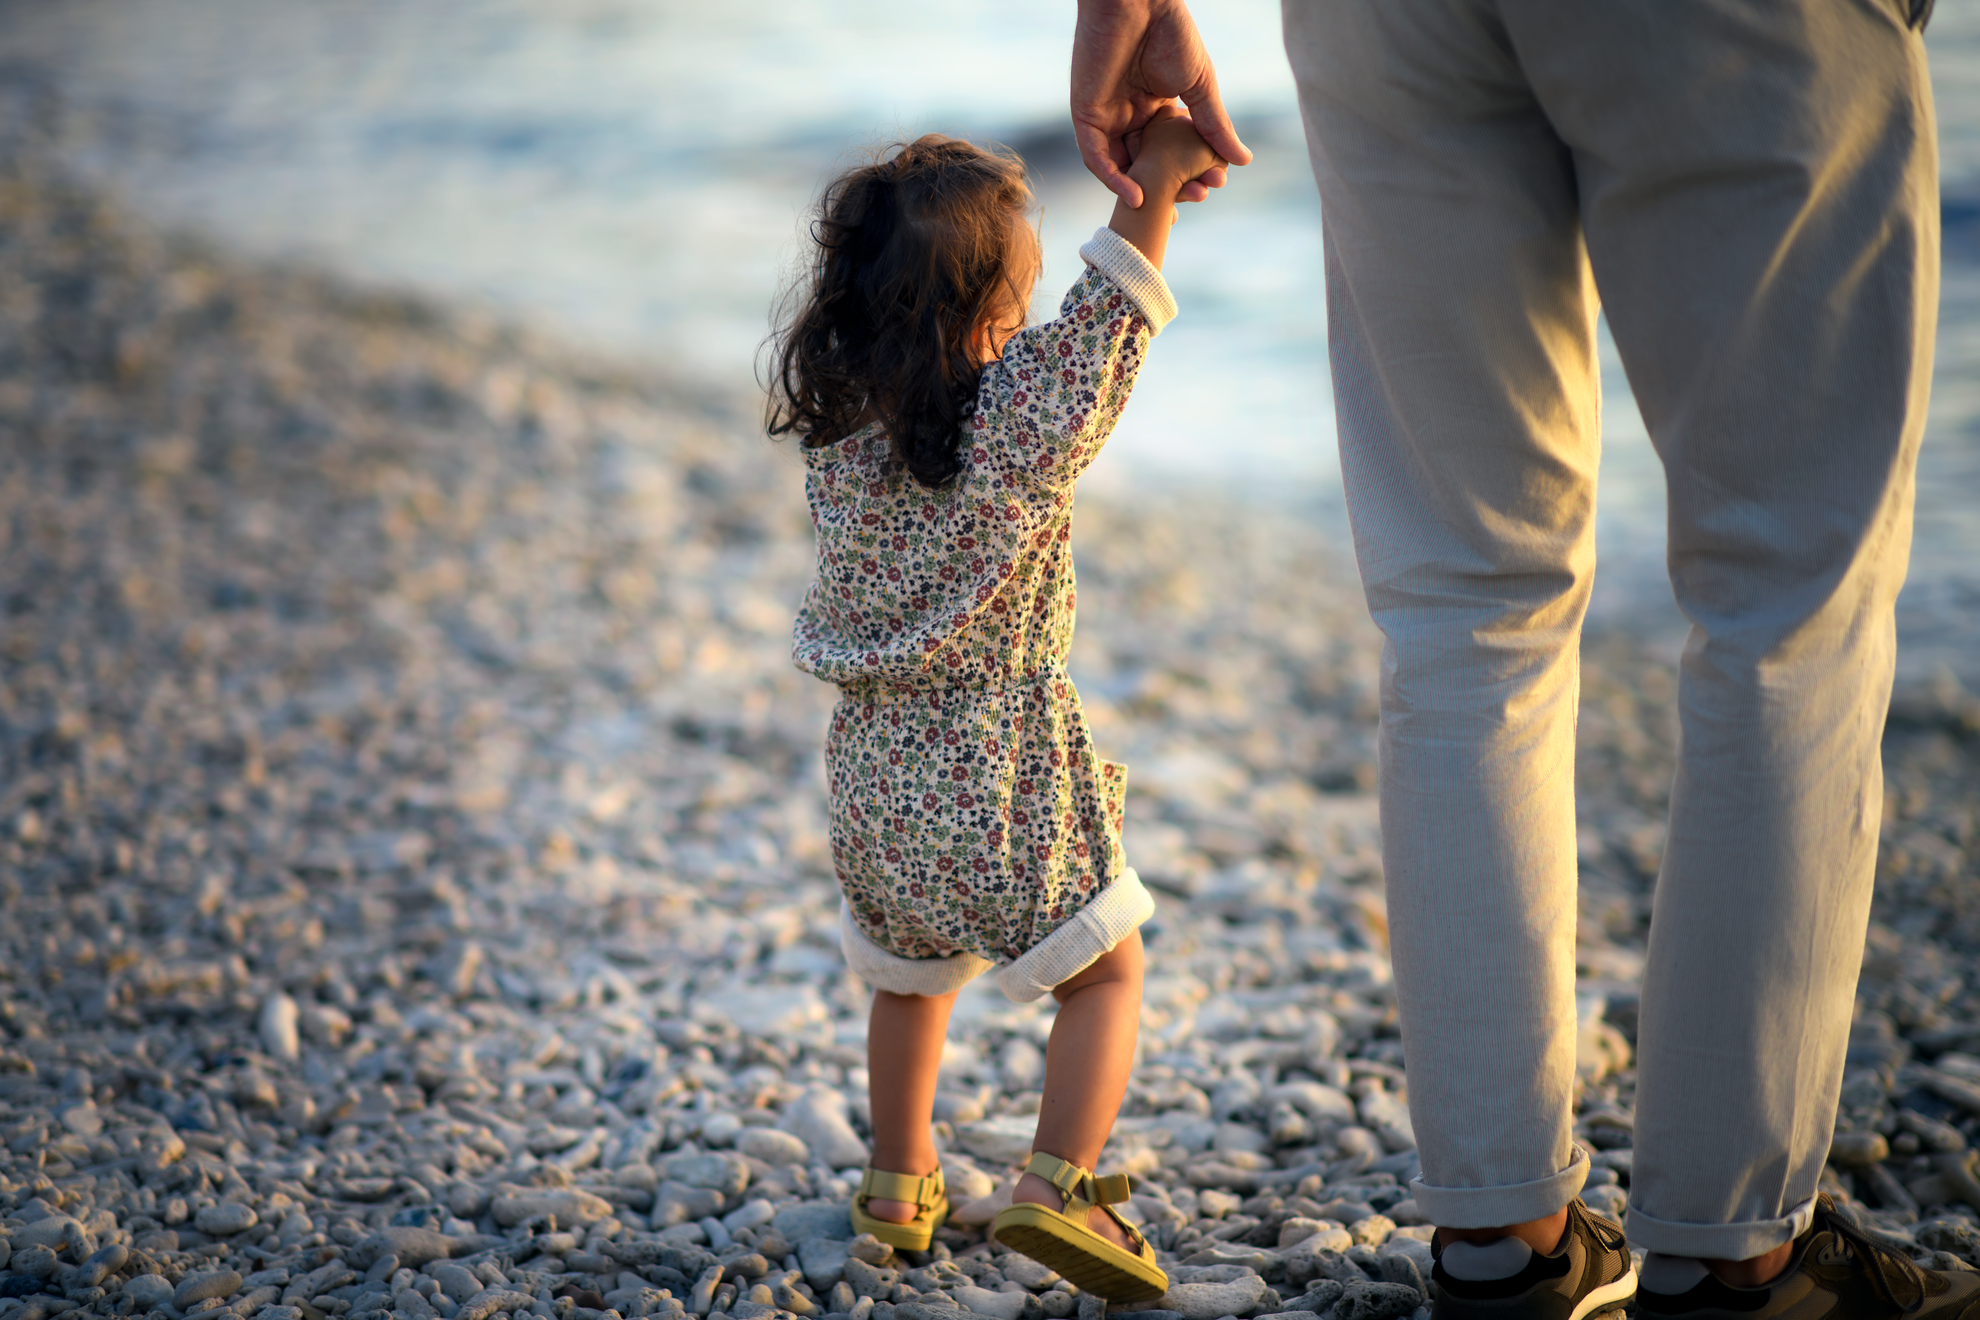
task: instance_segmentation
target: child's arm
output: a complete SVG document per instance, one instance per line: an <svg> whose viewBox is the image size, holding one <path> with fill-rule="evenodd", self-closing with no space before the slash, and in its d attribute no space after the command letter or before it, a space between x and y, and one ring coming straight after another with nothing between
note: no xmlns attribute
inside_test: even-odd
<svg viewBox="0 0 1980 1320"><path fill-rule="evenodd" d="M1226 164L1204 141L1189 119L1173 107L1165 107L1142 129L1137 153L1127 175L1142 187L1143 203L1139 208L1130 208L1125 200L1118 200L1108 226L1137 248L1158 271L1162 267L1168 234L1176 218L1176 200L1185 185L1213 167Z"/></svg>

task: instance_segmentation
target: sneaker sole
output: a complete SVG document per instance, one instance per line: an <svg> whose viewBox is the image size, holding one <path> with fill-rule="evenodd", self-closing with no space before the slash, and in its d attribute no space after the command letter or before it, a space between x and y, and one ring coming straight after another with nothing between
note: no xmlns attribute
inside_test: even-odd
<svg viewBox="0 0 1980 1320"><path fill-rule="evenodd" d="M1509 1297L1487 1300L1458 1299L1441 1292L1433 1303L1433 1314L1441 1313L1443 1320L1515 1320L1533 1313L1535 1298L1532 1292ZM1633 1268L1615 1280L1594 1289L1577 1301L1564 1320L1588 1320L1610 1312L1616 1317L1623 1315L1618 1309L1637 1292L1637 1277Z"/></svg>
<svg viewBox="0 0 1980 1320"><path fill-rule="evenodd" d="M1595 1312L1616 1306L1632 1297L1637 1289L1637 1275L1633 1268L1615 1281L1594 1290L1585 1297L1570 1314L1569 1320L1582 1320Z"/></svg>

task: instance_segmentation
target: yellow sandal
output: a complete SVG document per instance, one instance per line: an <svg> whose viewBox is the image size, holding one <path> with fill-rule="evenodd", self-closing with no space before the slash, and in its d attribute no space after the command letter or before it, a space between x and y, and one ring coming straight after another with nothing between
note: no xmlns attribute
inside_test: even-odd
<svg viewBox="0 0 1980 1320"><path fill-rule="evenodd" d="M950 1209L940 1168L921 1178L875 1169L869 1166L865 1170L851 1208L851 1218L855 1233L870 1233L879 1240L901 1250L924 1251L930 1247L934 1232L945 1220ZM865 1210L866 1203L874 1197L915 1203L918 1209L915 1218L905 1224L878 1219Z"/></svg>
<svg viewBox="0 0 1980 1320"><path fill-rule="evenodd" d="M1016 1203L999 1212L993 1221L992 1235L1001 1243L1053 1269L1083 1290L1117 1302L1136 1302L1154 1299L1168 1292L1169 1278L1156 1262L1154 1247L1111 1206L1126 1201L1133 1190L1129 1176L1121 1174L1099 1177L1067 1161L1042 1152L1033 1153L1024 1171L1049 1181L1067 1197L1062 1212L1029 1202ZM1134 1250L1124 1250L1087 1226L1088 1213L1095 1205L1104 1209L1124 1231Z"/></svg>

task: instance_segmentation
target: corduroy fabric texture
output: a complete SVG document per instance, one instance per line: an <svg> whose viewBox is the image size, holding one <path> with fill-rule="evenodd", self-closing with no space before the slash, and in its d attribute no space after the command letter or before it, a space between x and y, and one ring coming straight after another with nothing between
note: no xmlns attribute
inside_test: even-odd
<svg viewBox="0 0 1980 1320"><path fill-rule="evenodd" d="M843 900L840 915L841 946L850 968L868 985L902 995L935 996L949 995L994 966L1000 990L1014 1002L1032 1002L1091 965L1149 919L1155 909L1153 899L1133 868L1124 868L1104 891L1041 942L1011 963L995 964L967 951L946 958L906 959L884 949L860 930Z"/></svg>
<svg viewBox="0 0 1980 1320"><path fill-rule="evenodd" d="M1148 324L1151 335L1157 335L1178 314L1178 305L1162 274L1134 245L1110 228L1102 228L1078 251L1083 260L1108 276L1133 299Z"/></svg>

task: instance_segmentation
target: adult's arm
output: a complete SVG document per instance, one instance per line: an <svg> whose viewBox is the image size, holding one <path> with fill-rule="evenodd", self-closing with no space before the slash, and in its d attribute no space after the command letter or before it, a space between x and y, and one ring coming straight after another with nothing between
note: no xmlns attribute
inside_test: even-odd
<svg viewBox="0 0 1980 1320"><path fill-rule="evenodd" d="M1212 62L1183 0L1080 0L1074 39L1071 78L1071 112L1082 159L1090 171L1133 208L1141 206L1142 189L1128 174L1127 136L1145 126L1158 107L1182 99L1200 135L1222 159L1238 166L1249 162L1253 155L1241 142L1223 106ZM1203 200L1209 187L1222 186L1226 173L1221 167L1208 170L1185 190L1182 200Z"/></svg>

